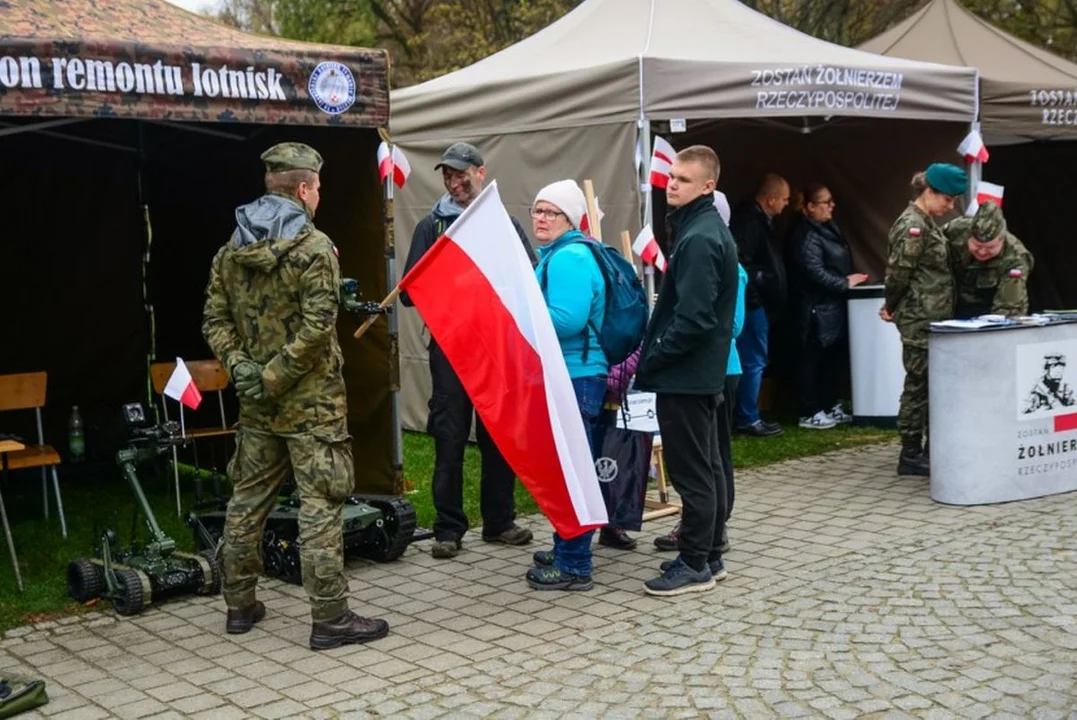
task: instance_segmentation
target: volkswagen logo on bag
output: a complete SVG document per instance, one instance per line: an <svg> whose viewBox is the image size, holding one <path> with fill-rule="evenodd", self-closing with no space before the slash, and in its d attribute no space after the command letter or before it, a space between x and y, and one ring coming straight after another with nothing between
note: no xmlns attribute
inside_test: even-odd
<svg viewBox="0 0 1077 720"><path fill-rule="evenodd" d="M618 464L613 458L605 457L601 457L595 463L595 469L599 481L606 483L612 482L618 476Z"/></svg>

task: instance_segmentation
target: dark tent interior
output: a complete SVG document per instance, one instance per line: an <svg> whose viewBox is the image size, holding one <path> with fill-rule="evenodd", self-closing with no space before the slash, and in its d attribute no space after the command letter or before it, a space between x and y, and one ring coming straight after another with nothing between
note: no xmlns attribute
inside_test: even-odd
<svg viewBox="0 0 1077 720"><path fill-rule="evenodd" d="M338 245L342 275L358 279L363 300L380 300L388 286L380 184L373 160L379 138L373 129L147 122L116 119L71 119L44 129L39 118L5 118L0 127L0 149L3 157L0 190L10 201L0 252L0 301L5 323L0 348L0 373L47 371L48 389L44 411L45 439L58 449L66 448L67 421L75 404L85 420L88 459L108 460L123 437L119 406L132 401L160 400L149 387L148 364L155 361L207 359L213 357L201 334L203 298L211 258L232 233L234 208L261 195L264 168L258 156L276 142L297 141L313 145L327 160L322 172L322 197L315 223ZM396 493L399 471L394 456L390 380L394 373L385 322L379 322L359 341L350 336L362 318L342 315L339 324L359 492ZM32 413L10 413L3 430L36 439ZM211 425L219 418L216 398L209 398L187 423ZM227 416L235 420L235 396L225 391Z"/></svg>

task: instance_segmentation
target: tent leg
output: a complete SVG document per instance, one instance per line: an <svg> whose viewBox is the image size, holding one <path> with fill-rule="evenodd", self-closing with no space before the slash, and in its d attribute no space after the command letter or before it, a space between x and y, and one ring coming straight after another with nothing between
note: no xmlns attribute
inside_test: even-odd
<svg viewBox="0 0 1077 720"><path fill-rule="evenodd" d="M400 416L400 382L398 301L394 299L392 306L388 309L387 319L390 354L390 385L392 454L392 463L396 476L394 480L396 494L402 495L407 491L404 485L402 428ZM389 172L383 185L384 209L383 221L384 225L387 281L387 292L396 287L395 231L394 224L394 192L393 173ZM379 129L379 136L392 148L391 138L387 129Z"/></svg>
<svg viewBox="0 0 1077 720"><path fill-rule="evenodd" d="M652 153L652 142L650 121L645 117L641 116L638 122L641 140L641 153L643 160L640 166L640 187L644 189L644 196L642 225L646 226L652 224L653 214L653 190L649 183L650 171L650 160ZM645 290L649 309L653 311L654 299L654 267L648 264L644 264Z"/></svg>

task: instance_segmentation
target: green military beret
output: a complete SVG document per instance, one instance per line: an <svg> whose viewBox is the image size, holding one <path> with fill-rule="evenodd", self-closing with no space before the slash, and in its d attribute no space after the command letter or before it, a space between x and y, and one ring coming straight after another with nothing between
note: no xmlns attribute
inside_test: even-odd
<svg viewBox="0 0 1077 720"><path fill-rule="evenodd" d="M286 142L275 145L264 152L261 156L268 172L280 172L300 169L320 172L323 160L319 153L311 147L302 143Z"/></svg>
<svg viewBox="0 0 1077 720"><path fill-rule="evenodd" d="M972 222L971 230L974 239L983 243L990 243L997 239L1005 232L1006 224L1001 208L992 201L987 201L980 205Z"/></svg>
<svg viewBox="0 0 1077 720"><path fill-rule="evenodd" d="M925 179L928 185L937 192L951 196L959 196L966 192L968 185L968 175L963 169L951 164L935 163L928 167L925 174Z"/></svg>

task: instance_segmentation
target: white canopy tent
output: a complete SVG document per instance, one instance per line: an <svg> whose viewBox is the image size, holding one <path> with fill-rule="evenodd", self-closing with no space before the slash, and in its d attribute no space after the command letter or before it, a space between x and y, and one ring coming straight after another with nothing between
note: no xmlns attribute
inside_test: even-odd
<svg viewBox="0 0 1077 720"><path fill-rule="evenodd" d="M974 69L889 58L827 43L791 29L732 0L590 0L539 33L467 68L392 94L391 129L415 170L396 202L397 260L402 265L413 229L443 191L440 174L432 170L443 148L462 139L478 146L510 212L528 226L526 212L538 187L562 177L594 180L605 216L603 226L607 240L624 229L635 233L651 216L650 189L644 181L653 125L684 119L690 132L681 137L711 144L723 159L723 189L733 198L768 167L734 168L728 160L755 142L762 157L781 146L785 157L800 152L798 136L826 135L836 119L859 119L847 126L863 154L871 137L890 148L877 156L905 163L891 171L863 161L850 187L858 191L857 204L892 217L904 203L903 185L916 167L915 136L943 132L956 143L975 118L977 77ZM401 321L402 418L406 428L424 426L430 389L421 321L413 311L404 309ZM791 164L812 168L821 164L806 152ZM883 173L888 181L865 187ZM896 120L922 121L914 126Z"/></svg>

